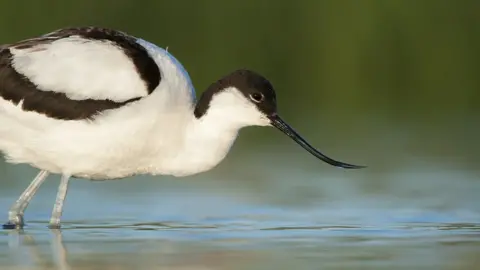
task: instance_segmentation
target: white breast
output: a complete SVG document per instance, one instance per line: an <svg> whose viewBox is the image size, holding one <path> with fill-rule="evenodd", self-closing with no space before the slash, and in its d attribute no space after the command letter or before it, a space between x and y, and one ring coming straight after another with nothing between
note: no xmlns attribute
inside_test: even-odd
<svg viewBox="0 0 480 270"><path fill-rule="evenodd" d="M17 57L16 66L23 73L36 79L36 83L43 88L55 87L56 91L61 91L60 85L67 84L78 91L71 90L65 93L70 97L81 98L87 93L118 100L135 95L146 95L142 99L127 106L107 111L93 121L85 120L67 121L49 118L42 114L25 111L19 106L0 98L0 122L9 125L0 125L0 149L6 153L9 163L28 163L38 168L57 173L64 173L96 179L120 178L138 173L148 173L152 170L156 170L159 155L166 160L170 157L175 156L181 147L186 122L191 120L193 103L195 92L188 74L178 61L164 50L140 39L139 43L144 46L160 68L162 79L157 88L149 95L139 91L145 87L131 63L120 57L119 51L107 49L110 45L106 44L96 44L83 54L82 59L62 59L63 53L70 49L76 49L76 42L65 44L60 42L49 48L35 52L30 52L29 57L22 58L21 52L15 52ZM111 76L116 72L116 78L121 71L131 80L120 80L112 85ZM90 61L97 61L97 66L92 70L79 68L79 63L86 64ZM44 57L53 53L56 60L54 67L50 66ZM63 81L49 81L47 74ZM74 74L79 74L85 81L78 79ZM87 80L89 76L94 76L95 81ZM34 76L41 73L43 79ZM130 93L125 96L119 93Z"/></svg>

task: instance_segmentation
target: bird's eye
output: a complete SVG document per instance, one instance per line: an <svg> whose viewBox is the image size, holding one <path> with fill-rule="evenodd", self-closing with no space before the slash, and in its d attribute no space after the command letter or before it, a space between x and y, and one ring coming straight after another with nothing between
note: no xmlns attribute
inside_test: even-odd
<svg viewBox="0 0 480 270"><path fill-rule="evenodd" d="M250 97L254 102L259 103L263 101L264 99L264 95L261 93L255 92L257 93L254 93L250 94Z"/></svg>

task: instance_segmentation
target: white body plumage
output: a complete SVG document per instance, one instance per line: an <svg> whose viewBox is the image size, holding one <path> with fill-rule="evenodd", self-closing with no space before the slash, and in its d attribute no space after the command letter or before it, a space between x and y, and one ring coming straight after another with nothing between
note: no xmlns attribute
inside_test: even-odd
<svg viewBox="0 0 480 270"><path fill-rule="evenodd" d="M217 165L227 154L241 128L248 126L274 126L287 135L316 157L332 165L347 168L358 168L362 167L333 160L312 147L277 114L276 95L273 87L267 79L253 71L242 69L232 72L209 86L196 101L195 92L189 76L180 63L166 51L150 43L115 30L92 27L62 29L43 36L0 47L0 149L11 163L27 163L42 170L25 190L11 208L5 228L15 228L23 226L23 214L33 196L50 173L62 174L55 204L50 221L50 226L56 228L60 226L60 220L70 177L74 176L97 180L116 179L138 174L185 176L207 171Z"/></svg>
<svg viewBox="0 0 480 270"><path fill-rule="evenodd" d="M81 37L73 36L26 48L11 48L13 67L30 80L42 91L64 92L72 100L93 99L108 99L119 102L138 97L142 99L117 108L104 111L93 120L69 120L53 119L41 113L23 110L22 105L0 98L0 149L4 151L9 162L30 164L35 167L54 173L71 175L93 179L111 179L146 173L179 176L185 176L209 170L224 158L236 137L239 129L247 124L242 118L247 118L250 125L252 118L260 125L268 125L269 121L261 117L253 105L245 101L234 88L224 92L213 100L218 106L199 120L193 115L195 93L188 74L175 58L164 50L141 39L136 40L148 53L158 66L161 73L161 81L149 96L145 89L145 84L136 72L131 60L120 49L109 42L85 39Z"/></svg>

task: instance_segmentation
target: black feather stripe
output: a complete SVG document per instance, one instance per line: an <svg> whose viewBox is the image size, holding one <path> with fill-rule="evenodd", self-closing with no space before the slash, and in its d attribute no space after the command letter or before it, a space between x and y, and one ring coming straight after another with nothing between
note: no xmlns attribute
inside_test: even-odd
<svg viewBox="0 0 480 270"><path fill-rule="evenodd" d="M12 65L12 54L8 48L5 48L0 51L0 96L4 99L12 102L17 105L22 101L22 109L26 111L32 111L43 114L52 118L64 120L79 120L92 119L101 112L106 110L118 108L141 98L135 98L122 102L116 102L108 99L104 100L84 99L86 100L74 100L70 99L63 93L39 90L29 79L15 70Z"/></svg>
<svg viewBox="0 0 480 270"><path fill-rule="evenodd" d="M137 72L145 83L149 94L153 92L159 84L161 80L161 73L158 66L144 47L137 43L135 38L122 32L111 29L96 27L79 27L75 28L66 28L58 30L37 38L25 40L14 45L13 46L19 49L24 49L33 47L37 45L52 42L59 39L74 36L78 36L86 39L95 40L107 41L122 49L125 54L131 59L136 68Z"/></svg>

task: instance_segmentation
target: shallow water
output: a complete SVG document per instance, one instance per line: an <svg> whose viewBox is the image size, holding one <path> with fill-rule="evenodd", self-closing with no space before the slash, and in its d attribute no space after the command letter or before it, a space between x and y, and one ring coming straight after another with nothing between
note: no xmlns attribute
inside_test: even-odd
<svg viewBox="0 0 480 270"><path fill-rule="evenodd" d="M1 256L2 270L22 266L27 269L36 267L66 269L132 269L136 268L151 269L157 268L168 269L290 269L294 268L309 269L383 269L387 268L404 269L478 269L479 233L480 229L478 225L468 224L416 223L400 225L358 226L334 226L309 224L287 225L279 227L262 226L262 222L248 222L243 219L237 221L211 222L204 224L186 224L150 223L136 224L110 220L108 224L102 223L69 223L62 232L45 230L42 223L34 223L28 232L2 232L1 237L3 243Z"/></svg>
<svg viewBox="0 0 480 270"><path fill-rule="evenodd" d="M51 176L33 200L25 215L27 225L23 231L0 231L0 269L242 269L480 269L480 215L478 171L423 163L387 170L372 168L360 171L345 171L322 165L300 153L290 161L254 154L240 164L235 153L222 165L212 171L195 177L180 179L165 177L137 177L116 181L92 182L84 180L72 180L65 208L62 231L46 229L59 180L59 176ZM0 195L0 206L6 219L7 209L37 172L26 166L8 166L3 168Z"/></svg>

